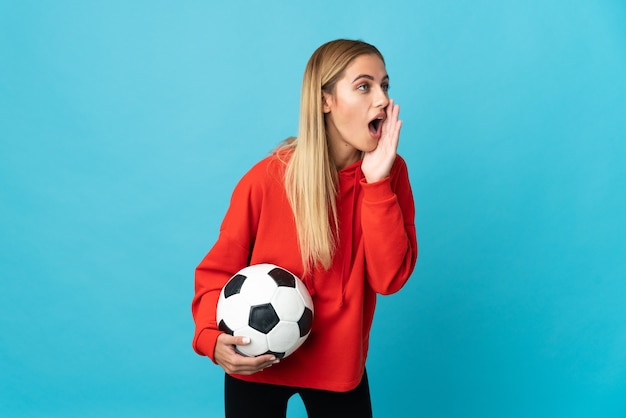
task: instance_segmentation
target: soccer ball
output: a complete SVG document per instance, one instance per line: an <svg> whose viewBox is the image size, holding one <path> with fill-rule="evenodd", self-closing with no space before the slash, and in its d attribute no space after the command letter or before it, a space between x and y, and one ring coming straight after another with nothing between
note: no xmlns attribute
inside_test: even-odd
<svg viewBox="0 0 626 418"><path fill-rule="evenodd" d="M279 358L287 357L303 344L311 332L314 310L312 300L304 283L291 272L272 264L256 264L244 268L232 277L221 291L217 307L217 321L220 330L231 335L249 337L251 341L248 345L236 345L235 350L243 355L252 357L270 353Z"/></svg>

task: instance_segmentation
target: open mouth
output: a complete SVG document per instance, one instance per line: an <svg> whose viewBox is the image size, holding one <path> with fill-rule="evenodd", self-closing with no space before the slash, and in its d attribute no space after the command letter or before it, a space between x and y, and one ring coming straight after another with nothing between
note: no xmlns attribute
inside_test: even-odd
<svg viewBox="0 0 626 418"><path fill-rule="evenodd" d="M376 138L380 138L382 132L382 128L384 120L384 116L379 116L369 122L368 127L371 135Z"/></svg>

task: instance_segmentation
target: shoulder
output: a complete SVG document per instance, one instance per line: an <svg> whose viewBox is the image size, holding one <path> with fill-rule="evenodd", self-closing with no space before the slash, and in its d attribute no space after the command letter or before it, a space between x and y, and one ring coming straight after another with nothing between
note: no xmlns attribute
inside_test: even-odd
<svg viewBox="0 0 626 418"><path fill-rule="evenodd" d="M285 156L275 152L272 153L259 161L251 167L245 175L245 176L257 178L264 178L268 176L283 175L285 171L288 159Z"/></svg>
<svg viewBox="0 0 626 418"><path fill-rule="evenodd" d="M406 162L402 156L397 155L391 170L390 173L390 179L392 187L396 192L402 189L411 189L410 178Z"/></svg>
<svg viewBox="0 0 626 418"><path fill-rule="evenodd" d="M394 162L394 166L402 166L406 167L406 162L404 158L399 154L397 154Z"/></svg>
<svg viewBox="0 0 626 418"><path fill-rule="evenodd" d="M240 180L237 187L240 188L264 188L268 185L275 185L277 182L282 184L283 182L285 169L286 169L287 159L275 152L274 152L253 165L243 176Z"/></svg>
<svg viewBox="0 0 626 418"><path fill-rule="evenodd" d="M402 156L398 154L397 154L392 167L391 172L391 176L397 175L403 173L407 173L407 170L408 171L406 162Z"/></svg>

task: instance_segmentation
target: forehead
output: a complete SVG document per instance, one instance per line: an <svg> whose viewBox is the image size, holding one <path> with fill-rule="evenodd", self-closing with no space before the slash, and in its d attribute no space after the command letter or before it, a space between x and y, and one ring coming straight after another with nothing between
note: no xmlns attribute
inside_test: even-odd
<svg viewBox="0 0 626 418"><path fill-rule="evenodd" d="M365 55L361 55L355 58L346 68L343 76L351 81L356 77L360 75L368 75L373 77L378 80L387 76L385 65L378 55L370 54Z"/></svg>

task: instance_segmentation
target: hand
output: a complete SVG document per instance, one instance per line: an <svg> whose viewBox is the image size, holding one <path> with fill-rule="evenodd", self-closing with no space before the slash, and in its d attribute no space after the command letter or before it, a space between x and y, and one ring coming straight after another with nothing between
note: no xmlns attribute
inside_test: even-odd
<svg viewBox="0 0 626 418"><path fill-rule="evenodd" d="M396 156L399 139L399 135L402 123L398 118L399 114L399 105L396 105L391 99L386 109L386 118L383 124L381 137L376 148L372 151L365 153L361 167L363 173L368 183L379 181L389 176L390 171Z"/></svg>
<svg viewBox="0 0 626 418"><path fill-rule="evenodd" d="M235 345L246 345L250 343L249 338L239 336L235 337L228 334L222 334L218 337L215 349L214 356L216 363L222 367L226 373L231 374L250 375L280 362L274 355L270 354L263 355L256 357L248 357L238 354L235 350Z"/></svg>

